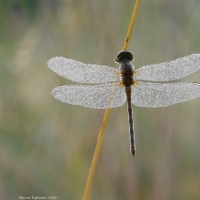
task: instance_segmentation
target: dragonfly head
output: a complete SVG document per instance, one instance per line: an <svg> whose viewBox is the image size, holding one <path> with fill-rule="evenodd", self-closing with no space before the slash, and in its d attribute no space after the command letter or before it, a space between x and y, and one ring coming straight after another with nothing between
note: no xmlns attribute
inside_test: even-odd
<svg viewBox="0 0 200 200"><path fill-rule="evenodd" d="M114 60L116 63L120 63L127 60L127 61L131 62L133 59L133 54L129 51L121 50L123 51L121 51L116 55L118 56L114 58Z"/></svg>

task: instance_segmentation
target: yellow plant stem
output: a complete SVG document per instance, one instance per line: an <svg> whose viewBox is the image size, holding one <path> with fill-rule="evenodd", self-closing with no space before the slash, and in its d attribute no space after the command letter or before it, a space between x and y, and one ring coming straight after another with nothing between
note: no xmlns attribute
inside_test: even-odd
<svg viewBox="0 0 200 200"><path fill-rule="evenodd" d="M134 27L134 25L137 13L139 8L140 0L137 0L135 4L133 12L129 26L126 37L124 42L123 49L123 50L127 50L131 35L133 27Z"/></svg>
<svg viewBox="0 0 200 200"><path fill-rule="evenodd" d="M109 117L110 111L110 109L106 109L103 120L101 128L99 132L99 133L96 146L92 161L91 166L89 172L87 181L85 191L83 198L83 200L87 200L89 197L90 192L93 178L94 174L94 173L98 159L102 144L104 135L107 122Z"/></svg>
<svg viewBox="0 0 200 200"><path fill-rule="evenodd" d="M81 200L88 200L92 184L92 182L96 166L101 148L104 135L106 126L110 112L110 109L106 109L103 120L101 128L99 132L99 133L97 141L95 150L90 168L89 172L85 189L83 199ZM132 31L136 17L140 2L140 0L137 0L134 7L133 13L131 19L126 37L123 48L123 50L125 50L129 47L128 46L130 39Z"/></svg>

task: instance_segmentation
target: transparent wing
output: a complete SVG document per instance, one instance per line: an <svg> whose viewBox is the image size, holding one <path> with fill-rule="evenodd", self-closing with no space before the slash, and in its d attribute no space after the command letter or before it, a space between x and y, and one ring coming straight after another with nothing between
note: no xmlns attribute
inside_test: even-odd
<svg viewBox="0 0 200 200"><path fill-rule="evenodd" d="M172 83L166 84L156 83L138 82L136 85L132 86L132 103L140 107L152 107L150 108L159 107L163 107L172 105L178 103L184 102L200 97L200 84L196 83Z"/></svg>
<svg viewBox="0 0 200 200"><path fill-rule="evenodd" d="M170 62L166 62L158 64L148 65L135 70L135 74L134 76L136 80L156 81L170 81L182 78L191 74L194 73L200 69L200 54L193 54L185 57L179 58Z"/></svg>
<svg viewBox="0 0 200 200"><path fill-rule="evenodd" d="M119 77L118 70L112 67L105 66L101 65L85 64L81 62L75 61L71 59L67 59L63 57L54 57L49 60L47 64L50 69L51 69L59 75L67 79L69 79L76 82L83 83L97 84L114 82L119 80Z"/></svg>
<svg viewBox="0 0 200 200"><path fill-rule="evenodd" d="M100 109L112 108L121 106L126 102L125 89L119 86L119 84L103 84L101 85L66 85L57 87L53 89L52 94L55 98L63 102L75 105L80 105L86 107Z"/></svg>

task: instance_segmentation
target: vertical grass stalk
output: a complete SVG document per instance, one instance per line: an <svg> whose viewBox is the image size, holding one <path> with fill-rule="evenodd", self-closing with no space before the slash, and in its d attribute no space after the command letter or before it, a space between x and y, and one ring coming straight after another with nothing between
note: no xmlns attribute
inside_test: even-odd
<svg viewBox="0 0 200 200"><path fill-rule="evenodd" d="M98 138L93 157L89 172L87 180L85 189L83 199L81 200L88 200L92 184L92 182L98 159L101 148L104 135L105 131L105 130L109 116L110 112L110 109L106 109L103 120L101 128L99 132ZM135 4L133 12L129 26L124 44L123 49L124 50L125 50L129 47L128 46L130 39L132 31L136 17L138 10L140 2L140 0L137 0Z"/></svg>

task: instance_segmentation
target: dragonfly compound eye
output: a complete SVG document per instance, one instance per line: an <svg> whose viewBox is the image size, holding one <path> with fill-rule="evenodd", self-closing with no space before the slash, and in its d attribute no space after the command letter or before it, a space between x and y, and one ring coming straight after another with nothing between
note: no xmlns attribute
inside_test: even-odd
<svg viewBox="0 0 200 200"><path fill-rule="evenodd" d="M133 60L133 54L129 51L125 51L124 50L120 51L117 55L117 56L114 60L116 61L114 62L120 63L126 60L131 61Z"/></svg>

